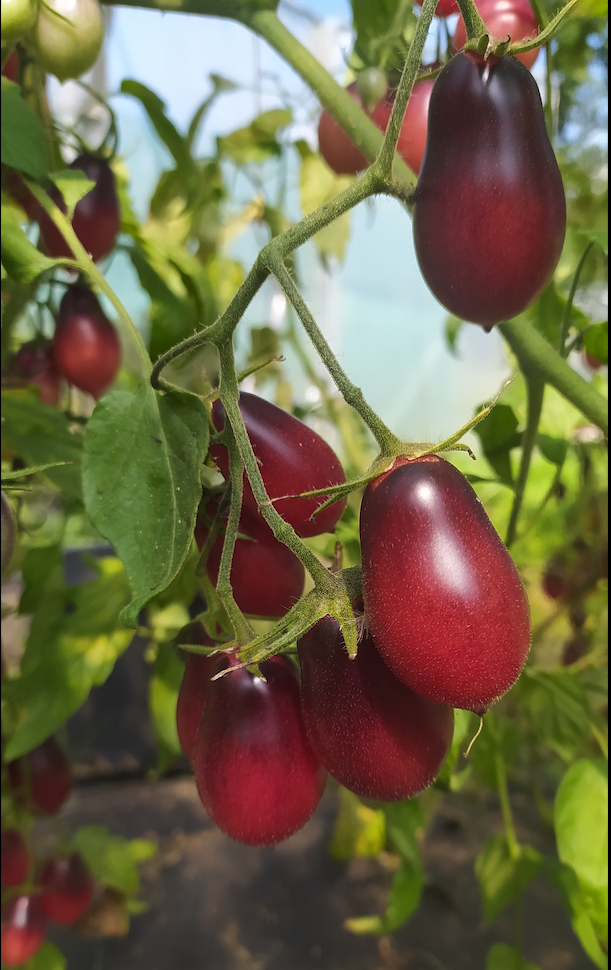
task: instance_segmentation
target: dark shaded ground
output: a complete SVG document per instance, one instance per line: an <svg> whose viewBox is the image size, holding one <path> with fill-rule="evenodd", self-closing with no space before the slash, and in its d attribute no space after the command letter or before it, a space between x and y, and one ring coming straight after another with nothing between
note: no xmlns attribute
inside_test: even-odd
<svg viewBox="0 0 611 970"><path fill-rule="evenodd" d="M56 927L50 936L68 956L68 970L352 970L485 970L486 952L492 943L512 940L513 917L508 911L491 929L483 924L473 864L482 842L492 832L501 830L500 816L494 807L471 803L466 797L454 795L442 801L424 847L429 882L419 911L390 939L355 937L342 928L345 917L381 912L392 876L386 857L339 863L328 857L327 848L337 808L336 792L328 790L316 815L299 834L272 850L246 848L230 840L210 824L199 802L192 778L182 777L160 782L128 781L87 784L76 791L60 816L70 827L102 823L126 837L148 837L160 844L158 856L143 866L143 895L151 908L133 919L129 935L121 939L84 940ZM524 953L543 970L587 970L592 967L573 936L566 916L545 882L537 880L527 892L524 910ZM550 852L549 839L517 800L517 816L521 837ZM46 822L37 833L44 842Z"/></svg>

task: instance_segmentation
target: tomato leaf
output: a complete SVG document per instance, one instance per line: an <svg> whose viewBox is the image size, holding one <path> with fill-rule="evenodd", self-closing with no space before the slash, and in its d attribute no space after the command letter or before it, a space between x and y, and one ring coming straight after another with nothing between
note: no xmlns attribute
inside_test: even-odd
<svg viewBox="0 0 611 970"><path fill-rule="evenodd" d="M45 147L45 136L43 126L37 115L23 99L18 85L2 76L1 95L2 125L1 130L1 157L2 163L23 173L38 182L44 182L48 171Z"/></svg>
<svg viewBox="0 0 611 970"><path fill-rule="evenodd" d="M301 156L300 199L304 216L308 215L323 204L333 199L351 183L351 177L336 175L319 154L312 152L305 142L299 141L296 146ZM324 257L332 256L342 260L350 233L350 214L346 213L315 235L314 240L320 254Z"/></svg>
<svg viewBox="0 0 611 970"><path fill-rule="evenodd" d="M382 917L378 916L360 917L346 920L344 924L347 929L356 934L363 935L368 934L385 935L393 932L401 926L417 908L424 884L424 875L422 869L403 862L394 877L390 892L386 914Z"/></svg>
<svg viewBox="0 0 611 970"><path fill-rule="evenodd" d="M137 839L129 841L111 833L105 826L86 826L79 829L73 837L74 848L80 852L96 880L103 885L111 887L129 896L135 896L139 892L140 882L137 864L153 857L157 851L156 845L148 840Z"/></svg>
<svg viewBox="0 0 611 970"><path fill-rule="evenodd" d="M584 335L584 347L587 353L604 365L608 365L608 321L593 325L587 329Z"/></svg>
<svg viewBox="0 0 611 970"><path fill-rule="evenodd" d="M505 836L492 836L485 844L476 861L476 873L480 887L485 918L490 924L502 910L518 899L536 875L540 865L540 857L538 852L530 846L523 846L518 857L514 858L511 853Z"/></svg>
<svg viewBox="0 0 611 970"><path fill-rule="evenodd" d="M506 944L495 944L488 952L487 957L486 970L539 970L534 964L524 961L524 960L519 952Z"/></svg>
<svg viewBox="0 0 611 970"><path fill-rule="evenodd" d="M530 720L534 734L565 761L569 762L591 733L588 697L583 685L569 672L564 669L544 671L527 666L520 682L520 705Z"/></svg>
<svg viewBox="0 0 611 970"><path fill-rule="evenodd" d="M513 486L513 472L511 467L510 454L512 449L519 446L521 442L521 432L517 432L518 420L510 405L496 404L487 416L474 429L475 433L479 436L486 459L504 484Z"/></svg>
<svg viewBox="0 0 611 970"><path fill-rule="evenodd" d="M45 256L32 244L23 231L20 225L18 212L13 205L1 205L1 254L2 264L10 276L18 282L29 283L46 270L54 267L59 262Z"/></svg>
<svg viewBox="0 0 611 970"><path fill-rule="evenodd" d="M238 165L242 165L252 162L259 162L280 155L282 149L276 137L279 130L287 126L292 121L292 113L287 109L274 109L263 113L253 120L249 126L239 129L226 136L217 138L217 144L219 153L230 158Z"/></svg>
<svg viewBox="0 0 611 970"><path fill-rule="evenodd" d="M608 887L608 763L602 759L583 759L574 763L565 774L556 795L554 814L558 853L561 860L572 867L578 878L585 907L600 938L605 940L607 936Z"/></svg>
<svg viewBox="0 0 611 970"><path fill-rule="evenodd" d="M95 187L96 183L87 178L83 171L76 169L68 169L49 174L50 177L62 195L67 210L66 217L71 222L77 203Z"/></svg>
<svg viewBox="0 0 611 970"><path fill-rule="evenodd" d="M543 857L542 864L543 870L550 881L557 891L570 916L573 929L584 950L599 970L608 970L608 957L602 948L585 904L579 882L575 871L569 866L554 859Z"/></svg>
<svg viewBox="0 0 611 970"><path fill-rule="evenodd" d="M65 956L52 943L45 941L39 950L26 963L22 965L22 970L66 970L67 965Z"/></svg>
<svg viewBox="0 0 611 970"><path fill-rule="evenodd" d="M416 797L406 801L386 804L384 808L388 838L393 849L399 853L405 861L417 866L421 866L421 855L418 840L418 836L424 827L425 822L422 807Z"/></svg>
<svg viewBox="0 0 611 970"><path fill-rule="evenodd" d="M185 140L165 113L165 104L158 96L143 84L135 80L129 79L124 79L121 84L121 92L135 98L140 101L159 137L166 146L175 160L177 167L187 177L193 172L194 163Z"/></svg>
<svg viewBox="0 0 611 970"><path fill-rule="evenodd" d="M176 724L176 709L178 694L184 673L184 664L173 647L167 642L160 644L149 685L149 704L159 748L159 770L164 771L181 750Z"/></svg>
<svg viewBox="0 0 611 970"><path fill-rule="evenodd" d="M167 587L178 574L191 549L197 508L201 495L199 469L207 453L209 430L207 411L199 398L186 392L163 395L154 391L147 379L134 392L116 391L105 396L98 404L89 422L83 457L83 489L87 511L94 525L112 544L125 565L133 597L132 602L122 616L127 625L136 625L139 611L156 595Z"/></svg>
<svg viewBox="0 0 611 970"><path fill-rule="evenodd" d="M568 449L568 443L565 439L553 437L540 432L537 436L537 444L540 452L545 459L561 468L565 461Z"/></svg>
<svg viewBox="0 0 611 970"><path fill-rule="evenodd" d="M358 796L342 787L340 791L340 810L337 817L329 852L332 857L342 862L353 857L372 857L378 855L384 848L386 840L386 831L385 816L383 810L370 808L362 803Z"/></svg>

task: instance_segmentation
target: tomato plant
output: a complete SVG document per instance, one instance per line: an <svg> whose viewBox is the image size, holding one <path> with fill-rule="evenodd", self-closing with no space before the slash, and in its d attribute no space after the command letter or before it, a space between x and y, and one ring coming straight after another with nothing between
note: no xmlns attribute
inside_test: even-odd
<svg viewBox="0 0 611 970"><path fill-rule="evenodd" d="M97 298L89 288L80 284L72 284L65 292L60 305L52 347L53 364L57 372L70 383L98 398L113 381L119 368L121 352L119 338L115 329L103 312Z"/></svg>
<svg viewBox="0 0 611 970"><path fill-rule="evenodd" d="M38 12L38 0L7 0L2 4L1 23L2 46L20 39L34 25Z"/></svg>
<svg viewBox="0 0 611 970"><path fill-rule="evenodd" d="M40 949L46 935L47 921L39 896L34 894L23 894L12 898L2 906L0 917L1 923L0 951L3 964L8 967L15 967L23 965Z"/></svg>
<svg viewBox="0 0 611 970"><path fill-rule="evenodd" d="M57 406L61 393L61 377L55 366L52 355L52 349L49 341L34 341L24 342L10 362L10 370L13 374L26 379L30 383L38 386L41 401L50 406Z"/></svg>
<svg viewBox="0 0 611 970"><path fill-rule="evenodd" d="M37 60L43 68L63 82L71 78L77 78L92 68L98 58L104 38L104 26L101 8L97 0L49 0L41 5L29 39L35 52Z"/></svg>
<svg viewBox="0 0 611 970"><path fill-rule="evenodd" d="M512 41L516 42L536 36L538 32L538 23L534 12L528 0L480 0L477 6L487 29L496 37L503 38L510 36ZM452 39L452 43L455 50L461 50L467 40L467 36L464 21L461 16L458 22ZM518 55L518 59L529 69L533 66L539 54L539 49L534 50Z"/></svg>
<svg viewBox="0 0 611 970"><path fill-rule="evenodd" d="M8 762L8 779L16 800L37 814L56 814L72 791L72 777L70 765L67 758L55 738L51 737L24 757Z"/></svg>
<svg viewBox="0 0 611 970"><path fill-rule="evenodd" d="M42 907L48 919L63 925L70 925L82 916L90 906L94 890L94 881L90 871L78 852L65 857L55 857L48 860L43 867L39 880Z"/></svg>

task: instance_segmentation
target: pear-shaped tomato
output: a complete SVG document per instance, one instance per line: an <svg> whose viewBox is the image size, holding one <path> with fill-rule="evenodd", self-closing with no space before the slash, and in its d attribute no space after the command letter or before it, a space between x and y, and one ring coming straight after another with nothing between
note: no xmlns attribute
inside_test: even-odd
<svg viewBox="0 0 611 970"><path fill-rule="evenodd" d="M82 916L89 907L93 896L95 883L90 870L79 853L75 852L69 856L49 859L44 866L40 877L41 899L43 908L48 918L59 924L70 925Z"/></svg>
<svg viewBox="0 0 611 970"><path fill-rule="evenodd" d="M1 930L1 940L0 944L2 967L20 967L29 960L41 947L46 935L47 921L39 896L35 894L22 894L9 899L3 906L0 914Z"/></svg>
<svg viewBox="0 0 611 970"><path fill-rule="evenodd" d="M546 130L539 90L529 71L513 57L486 60L463 52L454 56L437 77L429 106L427 146L414 198L414 242L422 274L434 295L450 312L467 321L482 324L487 329L524 311L543 291L552 277L563 247L566 221L566 205L561 176Z"/></svg>
<svg viewBox="0 0 611 970"><path fill-rule="evenodd" d="M120 366L121 350L118 334L104 313L95 294L88 287L81 284L73 284L66 290L60 305L53 342L53 360L56 370L70 383L98 399L113 381Z"/></svg>
<svg viewBox="0 0 611 970"><path fill-rule="evenodd" d="M360 518L364 602L366 621L378 650L395 675L421 695L439 703L482 713L512 686L522 670L529 649L530 629L528 601L512 560L471 486L453 464L433 455L405 461L371 482L365 491Z"/></svg>
<svg viewBox="0 0 611 970"><path fill-rule="evenodd" d="M286 657L276 656L260 664L260 670L265 680L239 667L209 685L203 714L195 745L194 769L198 793L210 817L221 830L239 842L257 846L271 846L295 833L305 824L316 808L324 790L326 774L307 739L300 709L298 680L294 665ZM222 658L215 667L216 672L239 663L235 658Z"/></svg>
<svg viewBox="0 0 611 970"><path fill-rule="evenodd" d="M235 544L230 576L235 601L242 611L250 615L272 618L283 617L299 599L303 591L305 576L304 566L289 548L277 540L271 530L259 515L257 519L244 508L240 517L239 534ZM217 585L225 533L220 533L214 542L207 561L206 570L211 581ZM208 534L209 527L204 516L211 521L216 511L216 502L212 500L204 504L204 511L198 517L195 529L196 542L201 551Z"/></svg>
<svg viewBox="0 0 611 970"><path fill-rule="evenodd" d="M357 656L353 661L349 658L339 626L335 618L327 617L318 622L298 643L301 672L301 707L307 734L313 749L331 775L346 787L360 796L385 801L409 799L427 787L437 775L451 743L453 732L454 710L421 697L395 677L379 655L371 636L365 635L359 643Z"/></svg>
<svg viewBox="0 0 611 970"><path fill-rule="evenodd" d="M538 34L539 30L536 17L529 0L476 0L477 7L487 29L492 36L505 40L509 36L513 43L532 38ZM452 41L452 45L456 51L462 49L467 40L465 25L461 15L458 21ZM533 66L539 54L539 48L517 56L519 60L529 69Z"/></svg>
<svg viewBox="0 0 611 970"><path fill-rule="evenodd" d="M182 749L189 760L193 761L195 739L201 718L212 669L218 660L218 656L209 656L186 651L185 656L185 669L177 700L176 715L177 732ZM217 642L207 634L203 624L198 623L191 629L188 642L211 647L217 646Z"/></svg>
<svg viewBox="0 0 611 970"><path fill-rule="evenodd" d="M69 761L54 737L50 737L42 744L25 755L8 763L8 778L15 800L35 814L55 814L66 800L72 789L72 775Z"/></svg>
<svg viewBox="0 0 611 970"><path fill-rule="evenodd" d="M10 362L10 373L28 379L30 383L38 386L40 399L43 403L56 408L60 398L62 383L61 378L54 365L51 346L48 341L32 340L22 345Z"/></svg>
<svg viewBox="0 0 611 970"><path fill-rule="evenodd" d="M320 435L296 418L259 396L242 392L239 401L241 414L270 499L280 499L272 504L301 537L312 536L333 530L344 510L346 503L343 498L315 517L316 510L324 501L324 497L301 499L286 497L345 483L345 477L341 464L331 448ZM228 452L223 446L211 446L210 452L226 479L229 474ZM251 512L258 521L263 521L249 483L244 479L244 508ZM224 429L225 415L222 403L218 400L213 404L212 417L218 431Z"/></svg>

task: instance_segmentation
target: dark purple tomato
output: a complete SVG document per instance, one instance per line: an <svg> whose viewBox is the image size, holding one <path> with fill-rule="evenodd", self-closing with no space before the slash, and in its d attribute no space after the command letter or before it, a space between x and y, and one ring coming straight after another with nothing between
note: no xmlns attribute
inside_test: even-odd
<svg viewBox="0 0 611 970"><path fill-rule="evenodd" d="M26 843L20 831L16 829L3 829L1 833L1 889L20 885L27 879L29 868L29 855Z"/></svg>
<svg viewBox="0 0 611 970"><path fill-rule="evenodd" d="M465 477L449 462L432 455L405 461L371 482L365 491L360 518L365 619L380 654L396 676L418 693L438 703L482 713L514 684L524 665L530 644L530 619L527 599L514 563Z"/></svg>
<svg viewBox="0 0 611 970"><path fill-rule="evenodd" d="M0 920L1 924L1 959L4 967L17 967L28 961L40 948L45 938L47 926L47 920L38 895L24 894L12 898L2 907Z"/></svg>
<svg viewBox="0 0 611 970"><path fill-rule="evenodd" d="M17 524L15 514L4 491L2 491L0 501L1 523L1 573L3 578L7 572L11 564L15 550L17 538Z"/></svg>
<svg viewBox="0 0 611 970"><path fill-rule="evenodd" d="M72 775L70 763L55 738L51 737L37 748L25 755L8 763L8 778L15 800L35 814L56 814L69 795L72 789Z"/></svg>
<svg viewBox="0 0 611 970"><path fill-rule="evenodd" d="M278 540L262 518L257 519L244 508L240 517L239 534L235 544L230 577L235 601L243 612L255 616L278 618L284 616L299 599L303 591L305 579L305 571L303 565L290 549ZM222 531L216 538L207 561L206 571L212 583L217 585L224 539ZM209 531L209 527L200 512L196 524L194 536L201 552ZM214 517L216 502L206 503L204 514L209 522Z"/></svg>
<svg viewBox="0 0 611 970"><path fill-rule="evenodd" d="M240 396L240 411L270 499L295 495L345 483L345 477L341 464L330 446L313 430L291 415L257 395L243 392ZM325 501L323 496L309 499L283 498L273 503L280 515L303 537L314 536L333 530L345 509L346 501L342 499L314 517L316 510ZM258 521L263 521L250 486L245 476L243 507ZM213 445L209 451L226 479L229 475L228 451L222 446ZM224 428L225 415L222 403L218 400L213 404L212 415L213 422L218 432Z"/></svg>
<svg viewBox="0 0 611 970"><path fill-rule="evenodd" d="M218 656L208 656L186 651L185 656L185 669L177 700L176 717L177 731L182 750L192 763L195 740L205 701L211 671L218 660ZM212 647L218 646L217 642L207 634L202 624L198 623L190 632L189 642Z"/></svg>
<svg viewBox="0 0 611 970"><path fill-rule="evenodd" d="M277 656L259 664L264 680L244 669L237 669L210 684L195 747L194 771L199 796L212 821L225 833L237 841L253 846L270 846L291 836L305 824L316 808L324 790L326 774L307 739L300 709L298 679L294 665L285 657ZM222 658L215 667L215 672L239 662L234 658Z"/></svg>
<svg viewBox="0 0 611 970"><path fill-rule="evenodd" d="M90 155L85 154L76 158L69 167L84 172L88 179L96 183L94 188L78 202L75 208L72 225L78 239L95 263L109 254L114 248L121 225L121 216L114 174L108 162ZM73 253L61 234L48 215L40 210L37 217L39 222L43 247L48 255L54 258L73 258ZM49 194L55 203L65 212L65 206L61 195L57 189L52 189Z"/></svg>
<svg viewBox="0 0 611 970"><path fill-rule="evenodd" d="M476 5L487 29L490 34L499 39L504 40L509 36L513 44L535 37L539 32L536 16L528 0L476 0ZM465 25L461 15L458 21L452 42L453 49L461 50L467 40ZM534 65L539 53L539 48L517 56L519 60L529 69Z"/></svg>
<svg viewBox="0 0 611 970"><path fill-rule="evenodd" d="M98 399L115 379L121 360L121 348L117 331L104 314L95 294L85 285L73 284L67 288L60 305L53 342L53 361L58 372L70 383Z"/></svg>
<svg viewBox="0 0 611 970"><path fill-rule="evenodd" d="M567 597L570 593L573 585L570 578L568 565L564 556L560 554L551 557L546 566L542 581L542 587L547 596L553 600L561 599Z"/></svg>
<svg viewBox="0 0 611 970"><path fill-rule="evenodd" d="M39 882L42 906L47 917L58 924L71 925L87 911L92 900L94 889L94 879L88 867L79 853L75 852L69 856L49 859L43 867Z"/></svg>
<svg viewBox="0 0 611 970"><path fill-rule="evenodd" d="M335 619L327 617L318 622L297 644L301 668L301 708L308 737L312 748L330 774L343 785L360 796L385 801L408 799L425 789L437 775L451 743L453 734L454 710L421 697L394 676L381 658L371 637L366 634L359 643L356 659L349 658L339 626Z"/></svg>
<svg viewBox="0 0 611 970"><path fill-rule="evenodd" d="M459 318L490 328L521 313L537 299L552 277L562 250L566 223L566 204L560 171L547 134L539 90L529 71L512 56L485 62L480 56L458 53L437 76L429 107L427 146L414 197L413 223L416 253L423 276L437 300Z"/></svg>
<svg viewBox="0 0 611 970"><path fill-rule="evenodd" d="M333 116L328 111L323 110L318 127L318 143L320 153L332 170L339 175L354 175L368 167L368 161L349 136L340 126ZM350 96L374 122L381 131L385 131L389 120L392 106L387 99L381 100L372 111L368 111L362 101L357 89L357 81L345 89Z"/></svg>
<svg viewBox="0 0 611 970"><path fill-rule="evenodd" d="M34 340L23 344L12 359L10 366L11 373L28 379L30 383L38 386L40 399L45 404L54 407L58 405L61 393L61 378L54 364L51 345Z"/></svg>

